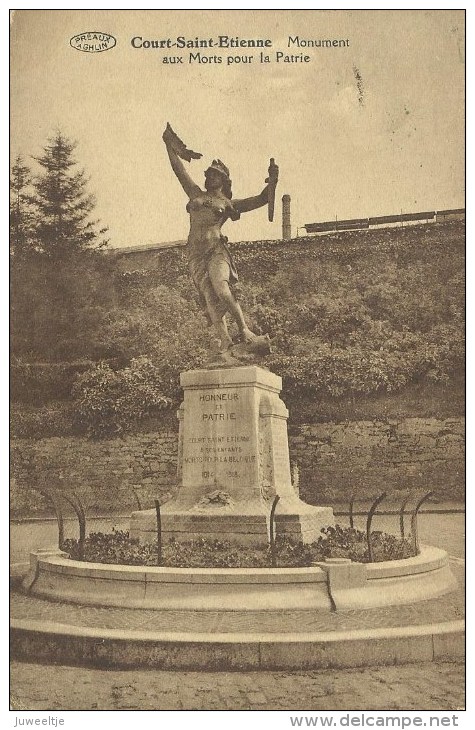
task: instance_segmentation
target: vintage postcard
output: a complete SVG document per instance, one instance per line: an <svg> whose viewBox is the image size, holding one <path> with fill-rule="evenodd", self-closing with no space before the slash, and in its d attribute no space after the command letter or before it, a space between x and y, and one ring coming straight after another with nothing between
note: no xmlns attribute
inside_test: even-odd
<svg viewBox="0 0 475 730"><path fill-rule="evenodd" d="M422 712L455 726L464 707L465 449L465 11L456 10L41 10L10 12L11 533L11 705L16 727L35 710L53 726L69 723L64 711L207 711L212 724L223 711L281 711L274 721L289 724L383 724L389 716L424 725Z"/></svg>

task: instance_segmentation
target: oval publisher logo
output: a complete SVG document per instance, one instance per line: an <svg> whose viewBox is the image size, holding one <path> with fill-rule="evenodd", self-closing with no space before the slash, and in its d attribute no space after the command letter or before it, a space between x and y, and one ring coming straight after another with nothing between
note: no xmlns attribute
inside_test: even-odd
<svg viewBox="0 0 475 730"><path fill-rule="evenodd" d="M75 49L83 52L94 53L98 53L112 49L116 44L116 40L114 36L103 32L95 31L89 31L73 36L70 40L70 45Z"/></svg>

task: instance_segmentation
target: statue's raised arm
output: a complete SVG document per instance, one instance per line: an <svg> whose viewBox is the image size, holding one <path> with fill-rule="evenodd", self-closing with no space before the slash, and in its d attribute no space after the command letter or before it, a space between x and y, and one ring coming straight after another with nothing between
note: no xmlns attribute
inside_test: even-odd
<svg viewBox="0 0 475 730"><path fill-rule="evenodd" d="M181 161L183 159L189 162L193 159L200 159L203 155L188 149L185 144L176 134L168 122L162 137L165 143L172 168L187 195L191 198L196 196L201 190L189 175Z"/></svg>
<svg viewBox="0 0 475 730"><path fill-rule="evenodd" d="M257 196L236 200L232 196L232 184L228 168L221 160L215 158L205 172L204 191L195 183L186 170L182 160L199 159L202 155L189 149L168 124L163 136L172 168L189 199L187 210L190 216L190 229L187 242L189 268L207 319L213 333L213 364L233 364L255 360L257 356L270 352L268 335L256 335L247 325L241 308L233 293L233 286L238 280L235 263L227 245L227 238L221 234L222 225L229 219L238 220L241 214L268 205L269 219L279 170L272 160L266 187ZM230 315L236 323L239 331L239 341L234 343L227 329L226 314Z"/></svg>
<svg viewBox="0 0 475 730"><path fill-rule="evenodd" d="M274 212L275 191L278 180L279 168L275 163L274 158L271 158L268 170L268 176L265 181L267 184L259 195L239 200L233 200L233 205L240 213L254 210L268 204L268 220L272 223Z"/></svg>

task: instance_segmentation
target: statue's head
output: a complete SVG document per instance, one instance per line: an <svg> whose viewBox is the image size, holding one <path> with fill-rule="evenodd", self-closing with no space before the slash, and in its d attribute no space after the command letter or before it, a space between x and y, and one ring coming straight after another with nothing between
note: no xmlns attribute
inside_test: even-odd
<svg viewBox="0 0 475 730"><path fill-rule="evenodd" d="M232 184L229 173L229 169L227 167L221 160L217 159L218 160L213 160L211 164L205 172L205 186L206 190L210 191L218 189L221 189L223 193L228 199L232 199Z"/></svg>

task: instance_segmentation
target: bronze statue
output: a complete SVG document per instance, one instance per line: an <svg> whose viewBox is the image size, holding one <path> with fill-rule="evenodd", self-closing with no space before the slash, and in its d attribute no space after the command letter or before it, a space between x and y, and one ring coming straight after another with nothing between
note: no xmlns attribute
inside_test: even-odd
<svg viewBox="0 0 475 730"><path fill-rule="evenodd" d="M243 213L268 205L269 220L272 220L275 190L278 177L278 169L272 158L266 186L259 195L239 200L232 198L231 180L228 169L220 159L214 160L205 172L204 191L190 177L181 160L199 159L202 155L188 149L168 124L163 136L172 168L189 199L186 209L190 216L190 231L188 237L188 259L190 272L198 292L205 314L214 334L217 363L232 364L252 360L254 355L269 353L269 339L267 335L259 336L252 332L247 325L241 308L232 291L232 285L238 281L237 271L225 237L220 230L227 219L238 220ZM239 331L239 344L234 344L229 334L226 319L227 312L235 320Z"/></svg>

